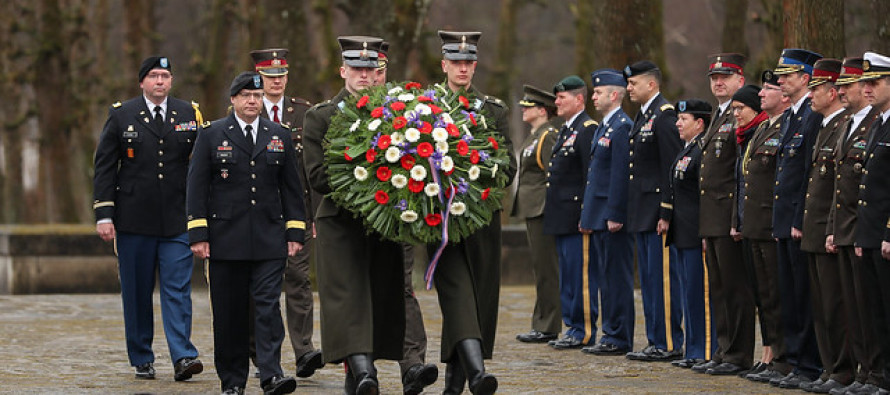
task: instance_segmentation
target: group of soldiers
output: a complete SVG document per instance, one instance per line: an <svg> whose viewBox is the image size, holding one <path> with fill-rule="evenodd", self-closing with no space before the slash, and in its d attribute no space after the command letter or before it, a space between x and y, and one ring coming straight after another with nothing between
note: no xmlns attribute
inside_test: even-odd
<svg viewBox="0 0 890 395"><path fill-rule="evenodd" d="M577 349L594 355L623 355L632 360L669 361L676 366L711 375L737 375L778 387L833 394L884 394L890 390L890 336L890 248L890 184L884 180L890 160L890 57L872 52L842 60L829 59L806 49L783 49L776 68L762 73L759 84L745 84L745 56L731 52L709 57L708 77L717 107L697 98L670 103L660 94L661 72L653 62L639 61L619 70L603 69L591 73L592 102L604 121L597 123L584 111L588 85L578 76L565 77L550 92L526 85L520 107L532 130L520 148L519 186L513 214L526 219L538 290L531 331L517 336L518 341L548 344L555 349ZM639 267L647 343L640 351L633 351L633 254ZM763 355L754 363L755 315L760 321ZM641 108L633 121L620 107L625 95ZM595 325L601 312L602 332L598 340Z"/></svg>
<svg viewBox="0 0 890 395"><path fill-rule="evenodd" d="M387 359L400 362L404 394L418 394L438 379L437 365L425 363L426 337L421 312L412 287L413 249L367 231L361 220L326 196L331 190L324 164L325 134L344 100L369 87L386 83L388 43L377 37L347 36L338 38L343 60L338 69L345 85L335 97L313 106L304 99L284 95L288 77L287 49L267 49L250 52L256 69L236 75L230 86L230 114L206 123L197 105L168 96L173 77L171 61L157 55L144 60L138 76L143 95L112 106L95 154L94 207L99 237L114 242L118 253L128 357L138 379L154 379L152 291L158 271L164 325L176 381L187 380L204 369L191 340L191 277L193 256L205 261L212 305L215 367L225 394L244 393L252 361L265 394L282 394L296 391L297 379L285 375L280 363L284 332L279 303L282 288L285 294L287 329L296 358L296 376L308 377L328 363L343 363L346 369L344 387L346 394L378 394L379 388L374 360ZM460 394L467 385L473 394L495 393L498 380L484 369L484 359L491 359L497 321L500 269L500 224L495 220L459 243L450 243L442 252L435 282L443 317L441 359L446 363L445 394ZM479 92L472 83L481 33L440 31L446 88L451 92L471 97L504 137L504 148L511 150L504 102ZM313 346L313 298L309 277L310 253L315 255L319 291L322 349ZM517 166L513 163L505 170L511 179Z"/></svg>

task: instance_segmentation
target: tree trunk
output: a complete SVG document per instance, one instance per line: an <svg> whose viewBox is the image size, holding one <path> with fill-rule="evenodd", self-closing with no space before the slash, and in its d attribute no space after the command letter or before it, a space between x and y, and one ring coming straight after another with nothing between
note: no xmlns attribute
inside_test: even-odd
<svg viewBox="0 0 890 395"><path fill-rule="evenodd" d="M745 37L745 33L747 22L747 16L748 0L727 0L724 17L724 24L721 43L723 52L731 52L740 53L749 56L748 47Z"/></svg>
<svg viewBox="0 0 890 395"><path fill-rule="evenodd" d="M492 87L491 94L504 100L511 101L511 88L514 84L516 74L515 69L516 35L516 16L519 0L502 0L499 21L497 41L497 54L495 60L490 86Z"/></svg>
<svg viewBox="0 0 890 395"><path fill-rule="evenodd" d="M803 48L817 52L826 57L841 59L845 56L843 14L844 16L844 7L843 0L784 0L785 48Z"/></svg>
<svg viewBox="0 0 890 395"><path fill-rule="evenodd" d="M746 68L749 73L754 72L753 76L757 77L751 81L759 81L759 76L763 70L772 69L776 67L778 59L784 46L784 36L785 26L783 22L783 18L784 8L782 3L771 0L760 0L764 13L755 17L753 22L762 24L766 32L765 40L760 48L758 53L752 53Z"/></svg>
<svg viewBox="0 0 890 395"><path fill-rule="evenodd" d="M890 3L886 0L871 0L871 4L872 14L876 22L875 33L869 46L876 52L886 55L890 54L890 18L887 17L890 15Z"/></svg>

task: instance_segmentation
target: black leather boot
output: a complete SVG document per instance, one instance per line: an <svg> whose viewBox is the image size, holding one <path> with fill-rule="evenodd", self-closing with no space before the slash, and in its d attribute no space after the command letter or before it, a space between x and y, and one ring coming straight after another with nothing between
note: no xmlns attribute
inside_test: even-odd
<svg viewBox="0 0 890 395"><path fill-rule="evenodd" d="M464 389L466 378L463 369L459 363L459 358L455 356L446 364L445 381L445 387L443 395L458 395L462 393Z"/></svg>
<svg viewBox="0 0 890 395"><path fill-rule="evenodd" d="M377 378L377 373L373 363L373 358L368 354L352 354L345 359L348 366L348 373L352 375L355 388L354 394L359 395L379 395L379 386ZM349 384L347 379L347 385Z"/></svg>
<svg viewBox="0 0 890 395"><path fill-rule="evenodd" d="M457 344L457 353L460 359L461 365L468 380L470 390L473 395L485 395L494 394L497 389L498 385L497 379L492 375L485 372L481 343L479 339L464 339Z"/></svg>

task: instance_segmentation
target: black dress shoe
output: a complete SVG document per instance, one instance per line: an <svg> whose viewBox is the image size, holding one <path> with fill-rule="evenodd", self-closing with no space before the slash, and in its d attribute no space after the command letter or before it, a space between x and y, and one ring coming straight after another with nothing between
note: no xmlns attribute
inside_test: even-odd
<svg viewBox="0 0 890 395"><path fill-rule="evenodd" d="M626 358L633 360L656 362L667 362L682 358L682 350L674 350L670 351L652 347L639 352L633 352L626 354Z"/></svg>
<svg viewBox="0 0 890 395"><path fill-rule="evenodd" d="M152 363L150 362L145 364L141 365L135 367L135 377L138 379L155 379L155 370Z"/></svg>
<svg viewBox="0 0 890 395"><path fill-rule="evenodd" d="M312 350L302 355L298 360L296 364L296 375L301 378L306 378L312 376L317 369L321 369L325 364L322 359L322 354L320 350Z"/></svg>
<svg viewBox="0 0 890 395"><path fill-rule="evenodd" d="M577 349L582 348L583 345L580 339L577 339L571 336L565 336L549 345L557 350L570 349Z"/></svg>
<svg viewBox="0 0 890 395"><path fill-rule="evenodd" d="M798 389L802 383L803 384L811 382L812 380L802 375L797 374L793 372L778 380L771 380L770 384L777 387L785 389Z"/></svg>
<svg viewBox="0 0 890 395"><path fill-rule="evenodd" d="M243 395L244 393L244 389L240 387L232 387L225 389L222 393L222 395Z"/></svg>
<svg viewBox="0 0 890 395"><path fill-rule="evenodd" d="M597 355L605 355L609 356L618 355L623 355L629 352L630 350L626 348L621 348L613 344L609 343L599 343L593 346L582 347L582 352Z"/></svg>
<svg viewBox="0 0 890 395"><path fill-rule="evenodd" d="M825 381L820 385L817 386L813 385L809 387L809 391L817 393L827 394L832 390L842 388L846 388L848 385L842 383L833 379L828 379L830 380Z"/></svg>
<svg viewBox="0 0 890 395"><path fill-rule="evenodd" d="M277 375L267 380L261 385L265 395L279 395L292 393L296 390L297 382L295 378L291 377L285 377Z"/></svg>
<svg viewBox="0 0 890 395"><path fill-rule="evenodd" d="M670 363L674 366L685 368L691 368L697 364L703 363L706 361L703 359L696 359L686 358L684 359L676 360Z"/></svg>
<svg viewBox="0 0 890 395"><path fill-rule="evenodd" d="M759 373L769 368L770 366L769 364L761 362L758 361L758 362L753 365L751 369L750 368L746 374L754 374Z"/></svg>
<svg viewBox="0 0 890 395"><path fill-rule="evenodd" d="M438 367L434 364L418 364L410 367L402 378L403 388L404 395L417 395L422 393L424 388L434 383L438 377Z"/></svg>
<svg viewBox="0 0 890 395"><path fill-rule="evenodd" d="M823 385L822 384L826 381L820 377L815 380L810 382L801 383L798 388L799 389L808 392L813 392L811 387Z"/></svg>
<svg viewBox="0 0 890 395"><path fill-rule="evenodd" d="M195 358L186 357L178 360L174 366L174 377L175 381L182 381L190 379L192 376L203 372L203 365L201 361Z"/></svg>
<svg viewBox="0 0 890 395"><path fill-rule="evenodd" d="M704 373L709 369L717 366L720 363L713 360L698 364L691 366L691 370L698 373Z"/></svg>
<svg viewBox="0 0 890 395"><path fill-rule="evenodd" d="M735 375L740 373L746 369L735 364L728 362L723 362L716 366L707 370L706 373L710 375Z"/></svg>
<svg viewBox="0 0 890 395"><path fill-rule="evenodd" d="M744 376L746 379L757 382L768 383L774 379L780 379L786 377L781 372L769 368L759 373L750 373Z"/></svg>
<svg viewBox="0 0 890 395"><path fill-rule="evenodd" d="M535 330L531 330L530 332L517 335L516 338L518 341L528 343L545 343L552 340L556 339L558 335L555 333L542 332Z"/></svg>
<svg viewBox="0 0 890 395"><path fill-rule="evenodd" d="M871 383L867 383L862 385L855 389L847 391L845 394L859 395L862 394L874 394L879 393L880 389L879 387Z"/></svg>

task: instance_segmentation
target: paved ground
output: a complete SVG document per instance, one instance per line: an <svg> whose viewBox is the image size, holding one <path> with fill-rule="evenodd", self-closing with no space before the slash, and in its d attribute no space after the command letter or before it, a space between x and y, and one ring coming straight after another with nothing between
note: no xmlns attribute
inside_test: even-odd
<svg viewBox="0 0 890 395"><path fill-rule="evenodd" d="M120 300L117 294L0 296L0 393L125 393L204 394L218 393L219 385L213 366L213 353L208 294L205 289L194 291L194 319L193 338L205 364L205 372L188 382L178 383L172 380L172 367L163 337L156 294L156 344L158 379L151 381L135 381L126 357ZM494 359L487 362L487 369L498 377L502 394L667 393L770 393L777 389L733 377L712 377L673 367L664 363L645 363L629 361L622 357L595 357L576 351L555 351L544 345L523 344L514 340L515 334L528 330L534 290L530 287L503 287L501 294L500 320ZM310 379L300 380L297 394L342 394L343 368L329 365ZM434 291L418 291L430 339L428 361L438 362L441 319ZM377 361L383 394L401 394L398 368L394 362ZM282 362L286 372L293 375L295 359L286 339ZM644 344L640 301L637 293L637 345ZM443 386L444 365L439 362L440 378L426 394L441 393ZM261 393L257 379L249 379L248 394Z"/></svg>

